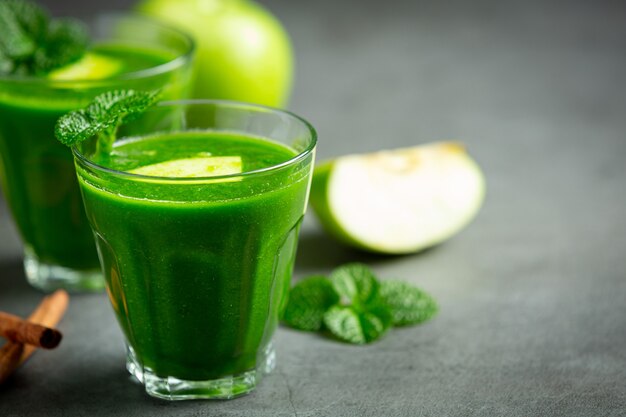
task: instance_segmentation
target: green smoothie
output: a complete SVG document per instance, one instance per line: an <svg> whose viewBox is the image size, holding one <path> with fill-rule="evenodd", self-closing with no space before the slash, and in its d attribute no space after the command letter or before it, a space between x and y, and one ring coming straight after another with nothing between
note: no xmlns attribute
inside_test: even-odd
<svg viewBox="0 0 626 417"><path fill-rule="evenodd" d="M80 194L76 181L71 151L56 140L53 135L55 123L60 116L71 110L85 105L90 99L80 92L59 98L23 96L16 92L12 94L0 94L0 113L2 117L0 124L0 177L5 194L24 241L37 258L43 262L60 265L74 269L93 269L98 267L98 260L91 231L85 218ZM101 56L124 63L124 71L135 71L166 63L169 57L153 52L109 45L93 48Z"/></svg>
<svg viewBox="0 0 626 417"><path fill-rule="evenodd" d="M146 166L175 166L167 161L183 161L187 164L198 165L214 159L226 163L235 159L240 160L241 174L203 178L167 178L112 173L77 162L77 170L89 220L94 230L106 277L109 296L134 357L145 373L191 381L214 380L244 373L258 367L275 327L291 276L299 226L305 210L312 164L312 155L300 162L285 164L298 155L294 149L270 140L233 132L191 130L117 141L111 155L95 155L91 162L117 171L136 172Z"/></svg>
<svg viewBox="0 0 626 417"><path fill-rule="evenodd" d="M185 98L189 82L190 55L181 60L181 51L170 45L152 45L138 37L138 41L120 39L94 44L80 62L39 77L0 76L0 183L25 245L27 278L34 285L47 290L59 287L86 289L103 286L99 273L99 264L92 233L86 219L74 168L72 152L54 138L54 127L58 118L69 111L85 106L98 94L104 91L121 88L150 89L162 89L164 99ZM157 30L141 19L143 33L150 35L144 26ZM82 270L92 279L81 283ZM135 22L130 17L118 19L125 24ZM67 270L73 281L62 281ZM29 263L35 265L34 272L29 269ZM193 46L186 46L188 55ZM110 19L111 25L119 21Z"/></svg>

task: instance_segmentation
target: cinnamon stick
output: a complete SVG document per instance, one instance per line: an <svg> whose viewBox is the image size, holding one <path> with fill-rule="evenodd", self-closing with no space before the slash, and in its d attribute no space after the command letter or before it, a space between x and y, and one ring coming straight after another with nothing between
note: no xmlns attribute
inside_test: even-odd
<svg viewBox="0 0 626 417"><path fill-rule="evenodd" d="M55 348L60 343L62 336L58 330L46 327L20 318L20 317L4 312L0 312L0 335L12 341L49 349Z"/></svg>
<svg viewBox="0 0 626 417"><path fill-rule="evenodd" d="M29 317L28 320L33 323L49 327L55 326L61 319L66 309L69 302L69 295L63 290L58 290L54 293L45 297ZM21 343L12 341L8 341L0 350L0 384L5 380L22 364L28 359L37 348L31 345L25 345Z"/></svg>
<svg viewBox="0 0 626 417"><path fill-rule="evenodd" d="M24 350L24 346L23 344L10 341L4 344L0 350L0 385L16 370L19 365Z"/></svg>

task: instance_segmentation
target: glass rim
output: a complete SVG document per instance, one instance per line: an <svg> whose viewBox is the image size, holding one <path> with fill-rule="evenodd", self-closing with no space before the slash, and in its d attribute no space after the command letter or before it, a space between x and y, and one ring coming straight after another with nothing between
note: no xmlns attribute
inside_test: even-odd
<svg viewBox="0 0 626 417"><path fill-rule="evenodd" d="M165 101L157 103L156 107L165 107L197 105L210 105L234 108L259 110L288 116L302 124L309 133L309 142L305 148L294 156L285 161L262 168L233 174L198 177L185 177L155 176L132 173L103 166L94 162L80 152L77 144L71 147L72 153L77 160L94 170L107 173L119 177L150 182L185 183L189 184L207 182L218 182L232 178L253 177L270 173L295 164L303 160L313 153L317 144L317 133L314 127L305 119L290 111L252 103L217 99L186 99ZM170 133L179 133L193 130L189 129L177 131ZM153 108L146 111L146 113L157 110Z"/></svg>
<svg viewBox="0 0 626 417"><path fill-rule="evenodd" d="M6 82L48 86L57 86L61 87L70 86L74 84L82 84L99 85L128 80L134 80L153 76L165 73L181 67L192 60L194 54L197 48L196 42L187 32L180 30L174 26L164 23L159 20L137 13L117 13L113 12L99 15L95 17L92 21L108 19L133 19L143 21L157 28L164 29L174 33L184 39L188 47L186 52L176 55L176 57L166 62L149 68L123 73L113 77L98 79L84 79L58 80L50 79L46 77L29 75L25 76L0 74L0 82ZM91 45L97 45L99 40L94 38Z"/></svg>

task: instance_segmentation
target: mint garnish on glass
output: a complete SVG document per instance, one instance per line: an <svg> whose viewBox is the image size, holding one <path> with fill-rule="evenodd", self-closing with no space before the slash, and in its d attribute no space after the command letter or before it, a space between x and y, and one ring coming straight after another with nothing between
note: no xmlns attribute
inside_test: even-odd
<svg viewBox="0 0 626 417"><path fill-rule="evenodd" d="M9 75L44 75L56 68L62 67L79 59L86 51L89 41L88 31L81 22L71 19L51 19L47 12L35 3L21 0L0 0L0 74Z"/></svg>
<svg viewBox="0 0 626 417"><path fill-rule="evenodd" d="M433 298L421 290L406 282L394 280L379 281L366 265L354 263L342 266L333 271L329 277L319 276L310 277L296 284L291 290L288 302L282 318L286 324L297 329L311 331L327 330L335 337L348 343L363 344L377 340L393 326L404 326L417 324L432 318L439 308Z"/></svg>
<svg viewBox="0 0 626 417"><path fill-rule="evenodd" d="M86 108L73 111L61 117L57 122L55 128L55 135L60 142L70 147L93 136L98 135L98 145L99 150L108 152L115 140L119 126L136 118L157 101L160 91L114 90L96 96Z"/></svg>

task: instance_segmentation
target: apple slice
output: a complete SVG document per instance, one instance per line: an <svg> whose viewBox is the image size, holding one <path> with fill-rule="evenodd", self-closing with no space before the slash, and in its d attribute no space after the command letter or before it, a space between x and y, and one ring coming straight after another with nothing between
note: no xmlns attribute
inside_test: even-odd
<svg viewBox="0 0 626 417"><path fill-rule="evenodd" d="M122 72L124 68L124 64L119 60L111 57L107 57L96 53L88 52L80 59L70 64L52 71L48 74L48 78L60 81L83 80L93 80L109 78Z"/></svg>
<svg viewBox="0 0 626 417"><path fill-rule="evenodd" d="M311 203L323 226L330 234L347 244L368 251L390 254L402 254L415 252L440 243L458 232L471 221L481 207L485 192L485 180L479 167L470 157L461 143L441 142L402 149L383 151L370 154L344 156L322 164L315 169L311 194Z"/></svg>
<svg viewBox="0 0 626 417"><path fill-rule="evenodd" d="M139 167L129 171L131 173L148 176L166 177L189 178L210 177L237 174L242 172L242 161L240 156L210 156L206 157L196 157L172 160Z"/></svg>

